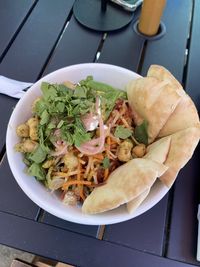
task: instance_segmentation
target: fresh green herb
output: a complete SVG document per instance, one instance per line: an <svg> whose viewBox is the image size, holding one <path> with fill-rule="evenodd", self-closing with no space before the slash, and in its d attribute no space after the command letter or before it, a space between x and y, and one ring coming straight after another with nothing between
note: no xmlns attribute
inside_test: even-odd
<svg viewBox="0 0 200 267"><path fill-rule="evenodd" d="M123 139L126 139L132 135L132 131L130 129L126 128L122 127L124 126L118 125L120 126L117 126L115 131L114 133L115 137Z"/></svg>
<svg viewBox="0 0 200 267"><path fill-rule="evenodd" d="M110 167L110 161L108 157L106 157L104 158L102 164L103 162L103 168L106 169Z"/></svg>
<svg viewBox="0 0 200 267"><path fill-rule="evenodd" d="M33 151L30 157L31 160L36 163L40 163L44 161L47 155L47 153L43 150L41 146L39 145L34 152Z"/></svg>
<svg viewBox="0 0 200 267"><path fill-rule="evenodd" d="M41 166L40 164L34 163L28 168L28 174L32 176L35 176L37 180L45 180L46 175L45 171Z"/></svg>
<svg viewBox="0 0 200 267"><path fill-rule="evenodd" d="M45 135L46 131L48 128L47 129L43 126L39 126L39 132L38 130L39 134L39 141L41 149L48 154L50 152L51 148L50 149L49 145L46 144L45 139Z"/></svg>
<svg viewBox="0 0 200 267"><path fill-rule="evenodd" d="M87 88L85 87L77 86L74 92L74 96L75 96L79 98L87 98Z"/></svg>
<svg viewBox="0 0 200 267"><path fill-rule="evenodd" d="M41 117L40 124L43 125L48 123L50 117L48 112L46 111L48 110L44 110L41 115Z"/></svg>
<svg viewBox="0 0 200 267"><path fill-rule="evenodd" d="M61 128L64 123L64 120L60 120L59 124L58 122L57 128Z"/></svg>
<svg viewBox="0 0 200 267"><path fill-rule="evenodd" d="M47 125L47 129L51 129L49 130L54 129L56 128L56 125L53 123L51 122Z"/></svg>
<svg viewBox="0 0 200 267"><path fill-rule="evenodd" d="M137 126L136 127L134 131L134 136L136 140L140 143L142 143L146 145L148 145L148 123L145 119L143 122L143 123Z"/></svg>
<svg viewBox="0 0 200 267"><path fill-rule="evenodd" d="M42 93L43 91L43 96L45 100L53 100L57 95L57 91L55 86L50 84L46 82L42 82L41 87Z"/></svg>
<svg viewBox="0 0 200 267"><path fill-rule="evenodd" d="M106 121L109 116L115 105L117 99L127 99L127 94L126 92L119 89L113 87L104 83L99 82L95 81L90 77L83 81L81 82L87 87L97 92L96 93L96 94L102 97L103 111L104 118Z"/></svg>
<svg viewBox="0 0 200 267"><path fill-rule="evenodd" d="M64 112L65 108L65 104L63 102L59 102L56 104L57 112L63 113L61 112Z"/></svg>

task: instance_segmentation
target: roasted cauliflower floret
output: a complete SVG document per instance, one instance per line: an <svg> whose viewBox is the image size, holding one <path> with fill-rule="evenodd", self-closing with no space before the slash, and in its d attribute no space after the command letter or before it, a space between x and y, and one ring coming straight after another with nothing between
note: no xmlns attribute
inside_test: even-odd
<svg viewBox="0 0 200 267"><path fill-rule="evenodd" d="M126 141L124 141L120 144L118 148L117 155L118 159L123 162L126 162L130 160L132 156L131 153L131 149L132 151L133 146L132 142L128 141L124 140Z"/></svg>
<svg viewBox="0 0 200 267"><path fill-rule="evenodd" d="M70 170L75 170L78 166L78 158L72 153L74 152L70 152L68 153L64 156L62 160L63 160L65 167L66 167Z"/></svg>
<svg viewBox="0 0 200 267"><path fill-rule="evenodd" d="M30 139L25 139L24 141L15 145L15 149L17 152L26 153L30 153L32 152L37 148L38 144L38 143Z"/></svg>
<svg viewBox="0 0 200 267"><path fill-rule="evenodd" d="M136 145L132 150L132 154L134 158L141 158L145 155L146 151L146 146L143 144L138 144L140 145Z"/></svg>
<svg viewBox="0 0 200 267"><path fill-rule="evenodd" d="M65 195L63 201L64 204L71 205L76 205L78 200L76 195L72 190L68 190Z"/></svg>
<svg viewBox="0 0 200 267"><path fill-rule="evenodd" d="M29 126L26 124L22 124L18 126L16 130L17 135L20 137L29 137Z"/></svg>
<svg viewBox="0 0 200 267"><path fill-rule="evenodd" d="M31 139L31 140L36 141L39 139L38 134L38 128L39 122L38 118L33 117L35 118L30 118L27 122L27 123L29 127L29 135Z"/></svg>

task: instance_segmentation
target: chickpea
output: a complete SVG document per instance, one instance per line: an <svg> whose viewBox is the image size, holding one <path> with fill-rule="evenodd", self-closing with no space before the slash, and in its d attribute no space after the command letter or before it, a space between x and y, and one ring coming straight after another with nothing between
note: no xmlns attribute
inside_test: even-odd
<svg viewBox="0 0 200 267"><path fill-rule="evenodd" d="M29 137L29 126L26 124L22 124L18 126L16 130L17 135L20 137Z"/></svg>
<svg viewBox="0 0 200 267"><path fill-rule="evenodd" d="M121 161L126 162L130 160L132 156L131 153L132 147L133 149L133 144L129 141L123 141L119 146L117 153L118 159Z"/></svg>
<svg viewBox="0 0 200 267"><path fill-rule="evenodd" d="M143 144L138 144L140 145L136 145L132 150L133 157L141 158L145 155L146 151L146 146Z"/></svg>
<svg viewBox="0 0 200 267"><path fill-rule="evenodd" d="M39 139L38 134L38 128L39 122L38 118L30 118L27 122L28 125L30 130L29 134L31 139L31 140L36 141Z"/></svg>
<svg viewBox="0 0 200 267"><path fill-rule="evenodd" d="M38 143L30 139L26 139L26 140L22 142L15 145L15 150L22 153L30 153L32 152L37 148L38 144Z"/></svg>
<svg viewBox="0 0 200 267"><path fill-rule="evenodd" d="M78 166L78 158L71 152L67 153L63 158L64 159L62 159L66 167L70 170L75 170Z"/></svg>
<svg viewBox="0 0 200 267"><path fill-rule="evenodd" d="M43 164L42 167L46 169L50 168L54 163L54 160L52 159L48 159L50 160L46 160Z"/></svg>

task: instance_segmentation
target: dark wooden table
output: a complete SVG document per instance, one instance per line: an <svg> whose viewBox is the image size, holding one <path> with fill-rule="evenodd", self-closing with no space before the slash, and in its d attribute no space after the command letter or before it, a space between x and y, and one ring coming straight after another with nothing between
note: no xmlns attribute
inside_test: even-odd
<svg viewBox="0 0 200 267"><path fill-rule="evenodd" d="M200 171L198 161L199 149L198 147L193 158L180 173L175 184L168 194L154 207L143 215L123 223L102 227L80 225L61 220L49 214L42 210L26 197L15 181L8 165L5 148L5 137L7 124L11 113L16 103L16 99L1 95L0 100L0 210L0 243L46 257L79 266L90 267L122 266L159 267L199 266L200 264L195 260L196 254L197 228L197 210L200 185ZM113 64L124 67L144 75L151 64L161 64L170 70L182 84L200 110L200 90L199 86L200 52L199 46L200 40L200 0L168 0L163 19L167 31L163 38L155 41L148 41L136 34L133 30L133 24L141 10L136 11L133 21L124 29L113 33L102 33L89 30L80 25L74 18L72 10L74 0L23 0L19 1L7 0L0 0L0 74L15 79L30 82L35 82L42 76L56 69L73 64L87 62L101 62Z"/></svg>

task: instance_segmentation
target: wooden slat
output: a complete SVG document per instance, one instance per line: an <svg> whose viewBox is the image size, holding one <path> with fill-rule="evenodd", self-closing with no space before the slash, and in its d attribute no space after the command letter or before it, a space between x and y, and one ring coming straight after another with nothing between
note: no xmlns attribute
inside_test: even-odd
<svg viewBox="0 0 200 267"><path fill-rule="evenodd" d="M0 61L9 44L17 33L17 32L20 28L22 23L26 17L30 9L31 9L35 2L34 0L21 0L19 5L18 1L8 0L6 0L8 1L0 1L0 25L1 29L0 48Z"/></svg>
<svg viewBox="0 0 200 267"><path fill-rule="evenodd" d="M130 23L127 27L122 30L112 33L108 33L108 35L104 42L102 50L98 62L108 63L111 64L119 66L132 70L136 72L139 64L142 51L144 43L144 39L139 36L134 32L133 27L133 23ZM137 19L139 10L138 10L135 15L134 20L136 20Z"/></svg>
<svg viewBox="0 0 200 267"><path fill-rule="evenodd" d="M32 222L33 221L0 212L0 220L1 224L0 231L0 243L30 252L34 254L41 255L45 257L64 262L77 266L84 267L92 266L93 267L109 267L113 266L118 267L128 267L132 266L149 267L194 267L194 265L187 264L152 255L147 253L140 252L132 249L96 239L54 227L45 224Z"/></svg>
<svg viewBox="0 0 200 267"><path fill-rule="evenodd" d="M104 240L113 242L133 248L138 250L145 251L159 255L162 255L163 243L165 229L166 209L168 197L167 195L163 200L150 210L143 214L133 219L126 222L113 225L106 227L104 235Z"/></svg>
<svg viewBox="0 0 200 267"><path fill-rule="evenodd" d="M75 64L93 62L100 43L102 38L102 34L97 32L90 31L82 26L76 21L73 16L70 21L68 26L63 34L62 38L59 43L47 67L43 73L46 74L63 67Z"/></svg>
<svg viewBox="0 0 200 267"><path fill-rule="evenodd" d="M192 23L191 42L190 41L189 54L188 69L186 81L186 89L187 93L191 96L194 102L197 107L199 112L200 112L200 94L199 79L200 59L200 51L199 47L200 37L200 30L199 32L200 26L200 18L199 14L200 10L200 3L199 1L195 1L194 10L194 15Z"/></svg>
<svg viewBox="0 0 200 267"><path fill-rule="evenodd" d="M4 58L0 66L0 74L8 77L24 81L36 81L42 70L48 58L50 53L54 46L57 38L58 38L61 31L71 10L72 5L74 1L72 0L64 1L66 0L61 0L57 2L53 0L43 0L38 2L24 26L18 35L15 41ZM0 127L1 128L0 135L0 152L5 142L5 136L7 124L12 110L16 103L16 101L6 96L0 95L0 113L5 115L1 116ZM55 12L59 14L58 16L55 16Z"/></svg>
<svg viewBox="0 0 200 267"><path fill-rule="evenodd" d="M200 192L200 187L199 162L199 157L200 149L198 149L192 159L184 168L180 173L177 179L175 187L173 206L169 235L168 245L167 252L167 257L173 259L187 262L193 264L199 264L196 260L197 228L197 213L198 203Z"/></svg>
<svg viewBox="0 0 200 267"><path fill-rule="evenodd" d="M18 35L15 41L4 58L3 62L1 63L0 70L1 74L16 79L35 81L39 75L62 29L66 22L66 19L72 7L73 1L59 1L59 3L55 3L55 1L44 1L39 2L36 6L22 29ZM9 169L8 164L5 158L1 166L1 180L2 185L0 188L0 195L1 199L0 210L13 213L17 215L24 216L30 218L35 218L39 208L29 200L17 185ZM15 100L3 95L0 98L0 113L2 114L0 126L1 127L0 138L0 150L2 150L3 145L5 142L5 134L8 121L11 112L17 100ZM55 20L54 12L58 12L59 14Z"/></svg>
<svg viewBox="0 0 200 267"><path fill-rule="evenodd" d="M61 0L57 1L51 0L43 0L38 2L36 6L11 47L8 52L1 64L0 69L0 73L11 78L26 81L35 81L40 73L50 53L66 22L68 16L71 10L74 0Z"/></svg>
<svg viewBox="0 0 200 267"><path fill-rule="evenodd" d="M37 215L39 209L38 206L33 203L23 192L17 183L12 174L8 165L7 159L5 155L5 157L3 161L0 166L0 174L1 172L0 181L0 211L3 211L11 213L16 215L21 216L32 219L35 219Z"/></svg>
<svg viewBox="0 0 200 267"><path fill-rule="evenodd" d="M90 236L96 237L97 236L98 226L91 226L79 224L69 222L58 218L50 214L45 212L44 217L43 215L42 222L43 222L50 225L53 225L60 228L72 231L78 233L84 234Z"/></svg>
<svg viewBox="0 0 200 267"><path fill-rule="evenodd" d="M192 159L188 164L181 172L176 183L172 216L168 251L167 256L170 258L189 262L191 263L200 265L200 263L195 260L196 256L197 242L197 234L198 224L197 217L198 203L200 199L200 183L199 164L200 146L198 146ZM199 15L200 9L200 2L195 0L194 14L192 24L192 28L189 53L189 57L186 80L186 91L191 96L199 111L200 111L200 97L199 80L200 54L198 43L200 42L200 34L199 30L200 26L200 19Z"/></svg>
<svg viewBox="0 0 200 267"><path fill-rule="evenodd" d="M142 74L146 75L148 69L151 64L158 64L162 65L171 71L180 82L182 82L183 68L184 70L185 52L186 46L189 29L190 24L189 23L192 7L192 1L184 0L168 0L164 14L162 19L166 27L166 33L161 39L154 41L148 41L146 49L144 61L142 70Z"/></svg>

